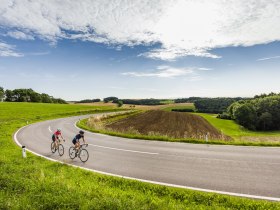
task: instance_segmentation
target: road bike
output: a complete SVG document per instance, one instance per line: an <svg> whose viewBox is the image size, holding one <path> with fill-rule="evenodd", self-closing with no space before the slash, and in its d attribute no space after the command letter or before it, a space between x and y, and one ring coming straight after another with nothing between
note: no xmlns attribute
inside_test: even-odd
<svg viewBox="0 0 280 210"><path fill-rule="evenodd" d="M54 140L51 144L51 149L52 153L55 153L57 150L59 154L61 157L64 153L64 147L61 143L61 140L59 139L58 138L57 143L56 145Z"/></svg>
<svg viewBox="0 0 280 210"><path fill-rule="evenodd" d="M80 149L77 149L73 146L70 147L69 152L69 157L72 159L76 158L74 157L79 157L82 162L84 163L88 160L89 156L89 154L87 150L85 148L89 145L87 144L82 144L80 147Z"/></svg>

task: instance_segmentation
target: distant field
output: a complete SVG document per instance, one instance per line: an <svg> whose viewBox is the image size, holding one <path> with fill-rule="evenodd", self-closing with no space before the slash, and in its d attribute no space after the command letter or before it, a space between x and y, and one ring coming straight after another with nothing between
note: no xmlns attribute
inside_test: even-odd
<svg viewBox="0 0 280 210"><path fill-rule="evenodd" d="M162 104L174 104L174 100L163 100L159 102Z"/></svg>
<svg viewBox="0 0 280 210"><path fill-rule="evenodd" d="M176 104L170 104L169 106L162 108L162 110L167 111L172 111L172 109L190 109L195 110L195 107L193 103L180 103Z"/></svg>
<svg viewBox="0 0 280 210"><path fill-rule="evenodd" d="M161 101L166 104L158 105L139 105L125 104L121 107L123 108L132 109L149 110L162 109L162 110L171 111L171 109L183 109L188 108L193 109L195 108L193 103L174 103L174 101L172 100ZM91 105L98 106L105 106L116 107L116 104L112 103L96 102L94 103L90 103L80 104L83 105L88 105L93 106Z"/></svg>
<svg viewBox="0 0 280 210"><path fill-rule="evenodd" d="M280 203L248 199L209 193L175 188L156 185L98 174L43 159L30 153L27 153L28 158L23 159L21 155L21 149L13 142L12 135L19 128L25 125L27 120L31 123L41 120L56 118L96 112L109 111L111 107L104 107L104 109L97 107L73 105L40 104L24 103L0 103L0 143L1 147L0 164L0 209L132 209L214 209L280 209Z"/></svg>

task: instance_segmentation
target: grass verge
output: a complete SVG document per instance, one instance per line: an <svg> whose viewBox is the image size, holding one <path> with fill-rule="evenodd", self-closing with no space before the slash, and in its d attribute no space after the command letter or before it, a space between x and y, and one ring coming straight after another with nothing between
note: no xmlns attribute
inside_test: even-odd
<svg viewBox="0 0 280 210"><path fill-rule="evenodd" d="M234 197L216 194L174 188L156 185L98 174L47 160L29 153L28 158L24 159L21 156L21 149L13 141L12 136L15 131L26 124L26 120L30 123L48 119L77 115L87 113L110 111L110 108L100 108L74 105L58 105L38 104L14 103L0 103L0 144L1 148L0 165L0 209L112 209L280 209L280 203Z"/></svg>

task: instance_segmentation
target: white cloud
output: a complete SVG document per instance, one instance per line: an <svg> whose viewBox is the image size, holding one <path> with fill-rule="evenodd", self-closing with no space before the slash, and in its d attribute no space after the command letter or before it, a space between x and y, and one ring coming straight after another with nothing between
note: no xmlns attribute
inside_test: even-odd
<svg viewBox="0 0 280 210"><path fill-rule="evenodd" d="M34 37L31 35L25 33L21 31L9 31L7 34L7 35L16 39L27 40L34 40Z"/></svg>
<svg viewBox="0 0 280 210"><path fill-rule="evenodd" d="M273 59L279 59L280 57L280 56L274 56L272 57L267 57L258 59L257 61L263 61Z"/></svg>
<svg viewBox="0 0 280 210"><path fill-rule="evenodd" d="M142 77L150 77L167 78L172 78L176 77L189 75L193 73L193 71L192 69L184 68L177 68L166 66L160 66L156 68L158 69L154 71L140 72L128 72L120 73L125 76Z"/></svg>
<svg viewBox="0 0 280 210"><path fill-rule="evenodd" d="M174 60L179 57L189 55L216 58L221 56L213 54L212 49L230 46L249 46L267 43L280 40L280 0L230 0L226 1L220 0L136 0L85 0L81 1L71 0L60 1L56 0L45 1L41 0L34 1L24 0L1 0L0 11L0 26L5 27L10 31L17 30L23 33L27 31L32 35L51 42L56 43L60 38L79 39L119 46L124 45L131 46L140 44L151 45L157 43L160 47L147 52L140 55L155 59ZM23 34L16 36L23 38Z"/></svg>
<svg viewBox="0 0 280 210"><path fill-rule="evenodd" d="M16 46L11 45L1 42L0 43L0 57L22 57L23 55L22 53L16 52L15 47Z"/></svg>
<svg viewBox="0 0 280 210"><path fill-rule="evenodd" d="M214 69L210 68L201 67L199 68L198 69L198 70L205 71L210 71Z"/></svg>

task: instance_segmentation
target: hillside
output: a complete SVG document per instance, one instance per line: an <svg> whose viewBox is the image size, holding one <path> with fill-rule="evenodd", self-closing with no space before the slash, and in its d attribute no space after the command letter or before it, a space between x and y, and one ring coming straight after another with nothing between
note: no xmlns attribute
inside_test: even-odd
<svg viewBox="0 0 280 210"><path fill-rule="evenodd" d="M124 132L131 130L136 131L143 135L147 135L152 134L171 137L176 138L187 138L204 139L207 133L209 139L219 139L228 140L231 138L224 135L214 127L210 124L203 118L199 116L187 113L169 112L158 110L152 110L142 114L130 117L113 123L106 126L106 127L115 131Z"/></svg>

